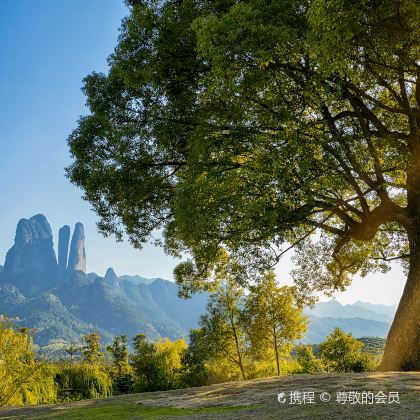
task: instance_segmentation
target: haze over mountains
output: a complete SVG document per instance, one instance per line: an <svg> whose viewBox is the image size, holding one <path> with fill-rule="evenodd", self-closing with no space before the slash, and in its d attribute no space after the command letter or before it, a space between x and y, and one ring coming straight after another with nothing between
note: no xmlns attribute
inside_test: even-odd
<svg viewBox="0 0 420 420"><path fill-rule="evenodd" d="M358 301L353 304L343 305L335 299L325 302L318 302L313 309L305 309L304 313L308 316L310 321L308 329L302 342L309 343L318 343L324 340L327 335L336 327L339 327L345 331L351 333L356 337L368 337L366 336L386 338L398 305L382 305L374 304Z"/></svg>
<svg viewBox="0 0 420 420"><path fill-rule="evenodd" d="M145 333L151 340L162 336L173 338L186 337L189 329L196 326L200 315L205 309L207 295L196 295L188 301L178 298L176 283L161 279L148 280L138 276L117 276L112 268L108 269L104 277L92 273L86 274L86 257L84 229L82 223L76 223L70 243L70 226L64 226L59 230L58 261L55 254L51 228L45 216L39 214L27 219L20 220L17 226L14 244L7 254L4 266L0 273L0 313L17 319L19 324L36 329L35 342L43 346L54 340L79 341L81 334L98 330L105 342L110 341L113 335L126 334L131 337L140 332Z"/></svg>
<svg viewBox="0 0 420 420"><path fill-rule="evenodd" d="M77 223L71 236L70 226L63 226L58 233L58 251L56 256L51 228L45 216L39 214L27 219L21 219L17 226L14 244L7 253L4 266L0 266L0 313L16 319L17 324L36 329L35 343L44 346L56 341L79 342L81 334L98 331L105 342L109 342L114 335L127 334L129 339L139 332L145 333L152 340L162 337L174 339L186 337L190 328L196 327L200 316L205 310L208 294L198 294L186 301L177 296L178 289L175 283L159 278L147 279L140 276L118 275L109 267L103 277L95 273L86 273L86 257L84 229L82 223ZM386 336L395 311L396 306L376 305L360 302L350 305L342 305L337 301L319 302L313 310L305 310L310 319L310 325L303 342L316 343L322 341L336 325L356 336Z"/></svg>

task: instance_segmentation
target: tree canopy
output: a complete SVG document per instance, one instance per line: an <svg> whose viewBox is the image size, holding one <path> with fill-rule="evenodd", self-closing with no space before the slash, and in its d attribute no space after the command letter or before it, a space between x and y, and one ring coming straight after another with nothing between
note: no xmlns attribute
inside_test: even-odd
<svg viewBox="0 0 420 420"><path fill-rule="evenodd" d="M353 274L387 269L387 262L399 258L410 268L407 284L389 337L383 363L383 369L418 368L420 364L420 251L420 6L416 0L346 1L339 0L159 1L129 0L130 14L123 22L118 45L109 59L109 74L94 73L85 78L84 90L91 113L82 119L68 140L74 161L67 170L70 179L84 190L86 197L100 217L99 230L122 238L124 230L135 246L142 246L156 229L164 229L164 249L173 255L191 255L175 269L175 275L185 294L217 285L219 272L235 265L254 278L274 265L288 246L297 249L295 280L305 294L313 290L333 291L345 289Z"/></svg>
<svg viewBox="0 0 420 420"><path fill-rule="evenodd" d="M244 315L245 327L254 348L272 348L275 356L277 370L277 374L280 375L280 359L279 354L284 346L290 346L296 340L302 338L303 334L306 330L306 318L302 313L302 308L298 307L295 302L295 289L287 286L279 287L276 281L274 273L268 273L260 284L251 288L250 292L245 301Z"/></svg>

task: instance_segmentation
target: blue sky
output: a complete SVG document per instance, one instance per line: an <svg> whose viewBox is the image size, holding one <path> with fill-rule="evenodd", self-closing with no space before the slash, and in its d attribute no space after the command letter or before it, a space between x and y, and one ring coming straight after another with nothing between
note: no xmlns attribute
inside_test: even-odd
<svg viewBox="0 0 420 420"><path fill-rule="evenodd" d="M104 239L96 231L96 218L89 205L81 199L81 193L64 176L64 169L70 162L66 140L81 115L86 113L85 99L81 91L83 77L93 71L107 71L106 59L116 44L121 19L128 13L121 0L0 0L0 224L0 264L13 242L15 228L18 220L39 213L44 213L49 220L55 235L61 225L66 224L73 226L79 220L85 224L88 269L102 274L111 265L120 273L137 273L149 277L160 276L171 277L174 261L163 254L161 250L149 247L140 253L127 244L116 244L113 238Z"/></svg>
<svg viewBox="0 0 420 420"><path fill-rule="evenodd" d="M135 250L127 243L116 243L113 238L104 238L96 232L96 218L89 205L81 199L82 193L64 177L64 169L70 162L66 140L81 115L86 113L85 100L81 92L82 78L93 71L107 71L106 59L116 45L120 21L128 13L122 0L0 0L0 265L13 242L17 221L23 217L28 218L37 213L44 213L49 220L56 237L60 226L81 221L85 226L88 270L103 274L108 266L113 266L118 274L137 274L147 277L158 277L171 278L176 261L168 257L159 249L149 246L141 251ZM337 295L341 302L352 302L359 299L377 303L393 303L399 300L404 282L402 271L397 268L385 276L372 275L368 279L356 280L348 292ZM287 258L277 269L280 278L287 279L287 273L293 267Z"/></svg>

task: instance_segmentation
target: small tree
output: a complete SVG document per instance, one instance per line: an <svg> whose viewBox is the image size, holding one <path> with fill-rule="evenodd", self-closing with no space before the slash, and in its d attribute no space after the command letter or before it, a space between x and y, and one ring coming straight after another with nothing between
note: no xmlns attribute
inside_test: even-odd
<svg viewBox="0 0 420 420"><path fill-rule="evenodd" d="M130 356L132 367L136 375L137 379L136 387L138 391L147 391L155 389L159 383L158 370L156 364L156 350L153 344L148 342L145 334L138 334L134 337L133 342L134 354Z"/></svg>
<svg viewBox="0 0 420 420"><path fill-rule="evenodd" d="M113 373L112 371L113 378L114 388L116 392L121 394L129 392L133 384L133 379L131 374L132 368L129 364L129 357L127 341L127 336L125 335L114 337L112 345L107 346L107 352L111 355L113 363Z"/></svg>
<svg viewBox="0 0 420 420"><path fill-rule="evenodd" d="M66 353L70 356L70 360L73 360L75 355L79 353L82 349L82 347L81 346L74 343L71 343L70 346L64 349Z"/></svg>
<svg viewBox="0 0 420 420"><path fill-rule="evenodd" d="M131 370L129 363L129 357L127 341L127 336L125 335L114 337L112 345L107 346L107 351L111 356L113 360L113 366L116 371L117 376L129 373Z"/></svg>
<svg viewBox="0 0 420 420"><path fill-rule="evenodd" d="M297 306L294 293L294 288L285 286L280 288L276 281L274 273L270 272L264 276L261 282L252 288L246 300L244 313L244 323L251 342L252 346L257 352L268 347L272 349L275 356L277 370L277 374L280 375L280 352L295 340L301 338L303 333L306 329L306 320L302 313L302 309Z"/></svg>
<svg viewBox="0 0 420 420"><path fill-rule="evenodd" d="M104 356L104 353L100 351L100 336L97 332L86 335L83 335L82 337L85 344L82 350L85 360L90 363L96 365L100 363Z"/></svg>
<svg viewBox="0 0 420 420"><path fill-rule="evenodd" d="M151 391L172 389L180 387L181 383L181 364L182 356L188 348L186 342L182 339L173 342L166 338L160 339L154 343L149 343L144 334L137 334L133 341L133 345L135 352L131 357L131 363L137 378L135 388L139 391Z"/></svg>
<svg viewBox="0 0 420 420"><path fill-rule="evenodd" d="M210 373L205 363L209 360L208 346L202 329L192 329L189 333L189 344L181 358L183 382L192 387L206 385L209 378Z"/></svg>
<svg viewBox="0 0 420 420"><path fill-rule="evenodd" d="M298 373L318 373L322 372L322 367L320 362L313 353L313 349L311 345L300 345L296 347L296 360L300 366Z"/></svg>
<svg viewBox="0 0 420 420"><path fill-rule="evenodd" d="M4 317L0 316L0 406L6 405L14 396L32 382L38 371L43 365L35 362L31 335L29 330L24 328L17 331L14 329L12 321Z"/></svg>
<svg viewBox="0 0 420 420"><path fill-rule="evenodd" d="M154 345L156 353L156 365L160 374L160 378L159 389L165 390L166 389L173 389L181 387L182 356L185 352L187 348L187 343L182 339L172 341L166 338L164 338L156 341Z"/></svg>
<svg viewBox="0 0 420 420"><path fill-rule="evenodd" d="M347 334L339 328L335 328L332 334L329 335L325 341L320 344L321 359L329 371L340 372L360 372L373 369L373 359L371 355L367 353L362 353L363 343L354 338L351 334Z"/></svg>
<svg viewBox="0 0 420 420"><path fill-rule="evenodd" d="M200 324L206 341L208 346L208 350L214 357L223 356L239 368L243 379L246 380L244 357L246 350L246 340L242 325L242 313L239 304L243 296L243 291L235 282L227 281L224 285L220 286L219 290L210 296L210 300L205 314L201 316Z"/></svg>

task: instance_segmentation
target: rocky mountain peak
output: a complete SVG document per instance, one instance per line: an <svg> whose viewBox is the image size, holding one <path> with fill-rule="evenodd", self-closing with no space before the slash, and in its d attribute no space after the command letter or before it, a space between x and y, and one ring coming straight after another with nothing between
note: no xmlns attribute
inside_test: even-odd
<svg viewBox="0 0 420 420"><path fill-rule="evenodd" d="M115 283L119 281L119 279L114 270L111 266L110 268L107 269L104 279L111 283Z"/></svg>
<svg viewBox="0 0 420 420"><path fill-rule="evenodd" d="M86 261L85 242L84 227L81 222L76 223L71 242L69 255L68 262L67 272L72 273L78 271L86 272Z"/></svg>
<svg viewBox="0 0 420 420"><path fill-rule="evenodd" d="M59 277L62 278L65 276L67 268L68 253L69 249L70 233L70 227L68 225L62 226L59 231L58 250L58 269Z"/></svg>
<svg viewBox="0 0 420 420"><path fill-rule="evenodd" d="M53 244L52 230L45 216L41 214L37 214L29 219L21 219L18 223L16 230L14 245L7 253L4 268L5 274L16 276L25 276L30 275L42 280L42 283L47 283L55 279L57 271L57 262Z"/></svg>
<svg viewBox="0 0 420 420"><path fill-rule="evenodd" d="M24 218L19 221L17 226L15 240L15 244L19 246L23 246L36 243L42 241L52 242L52 231L50 226L45 216L41 214L37 214L29 219Z"/></svg>

